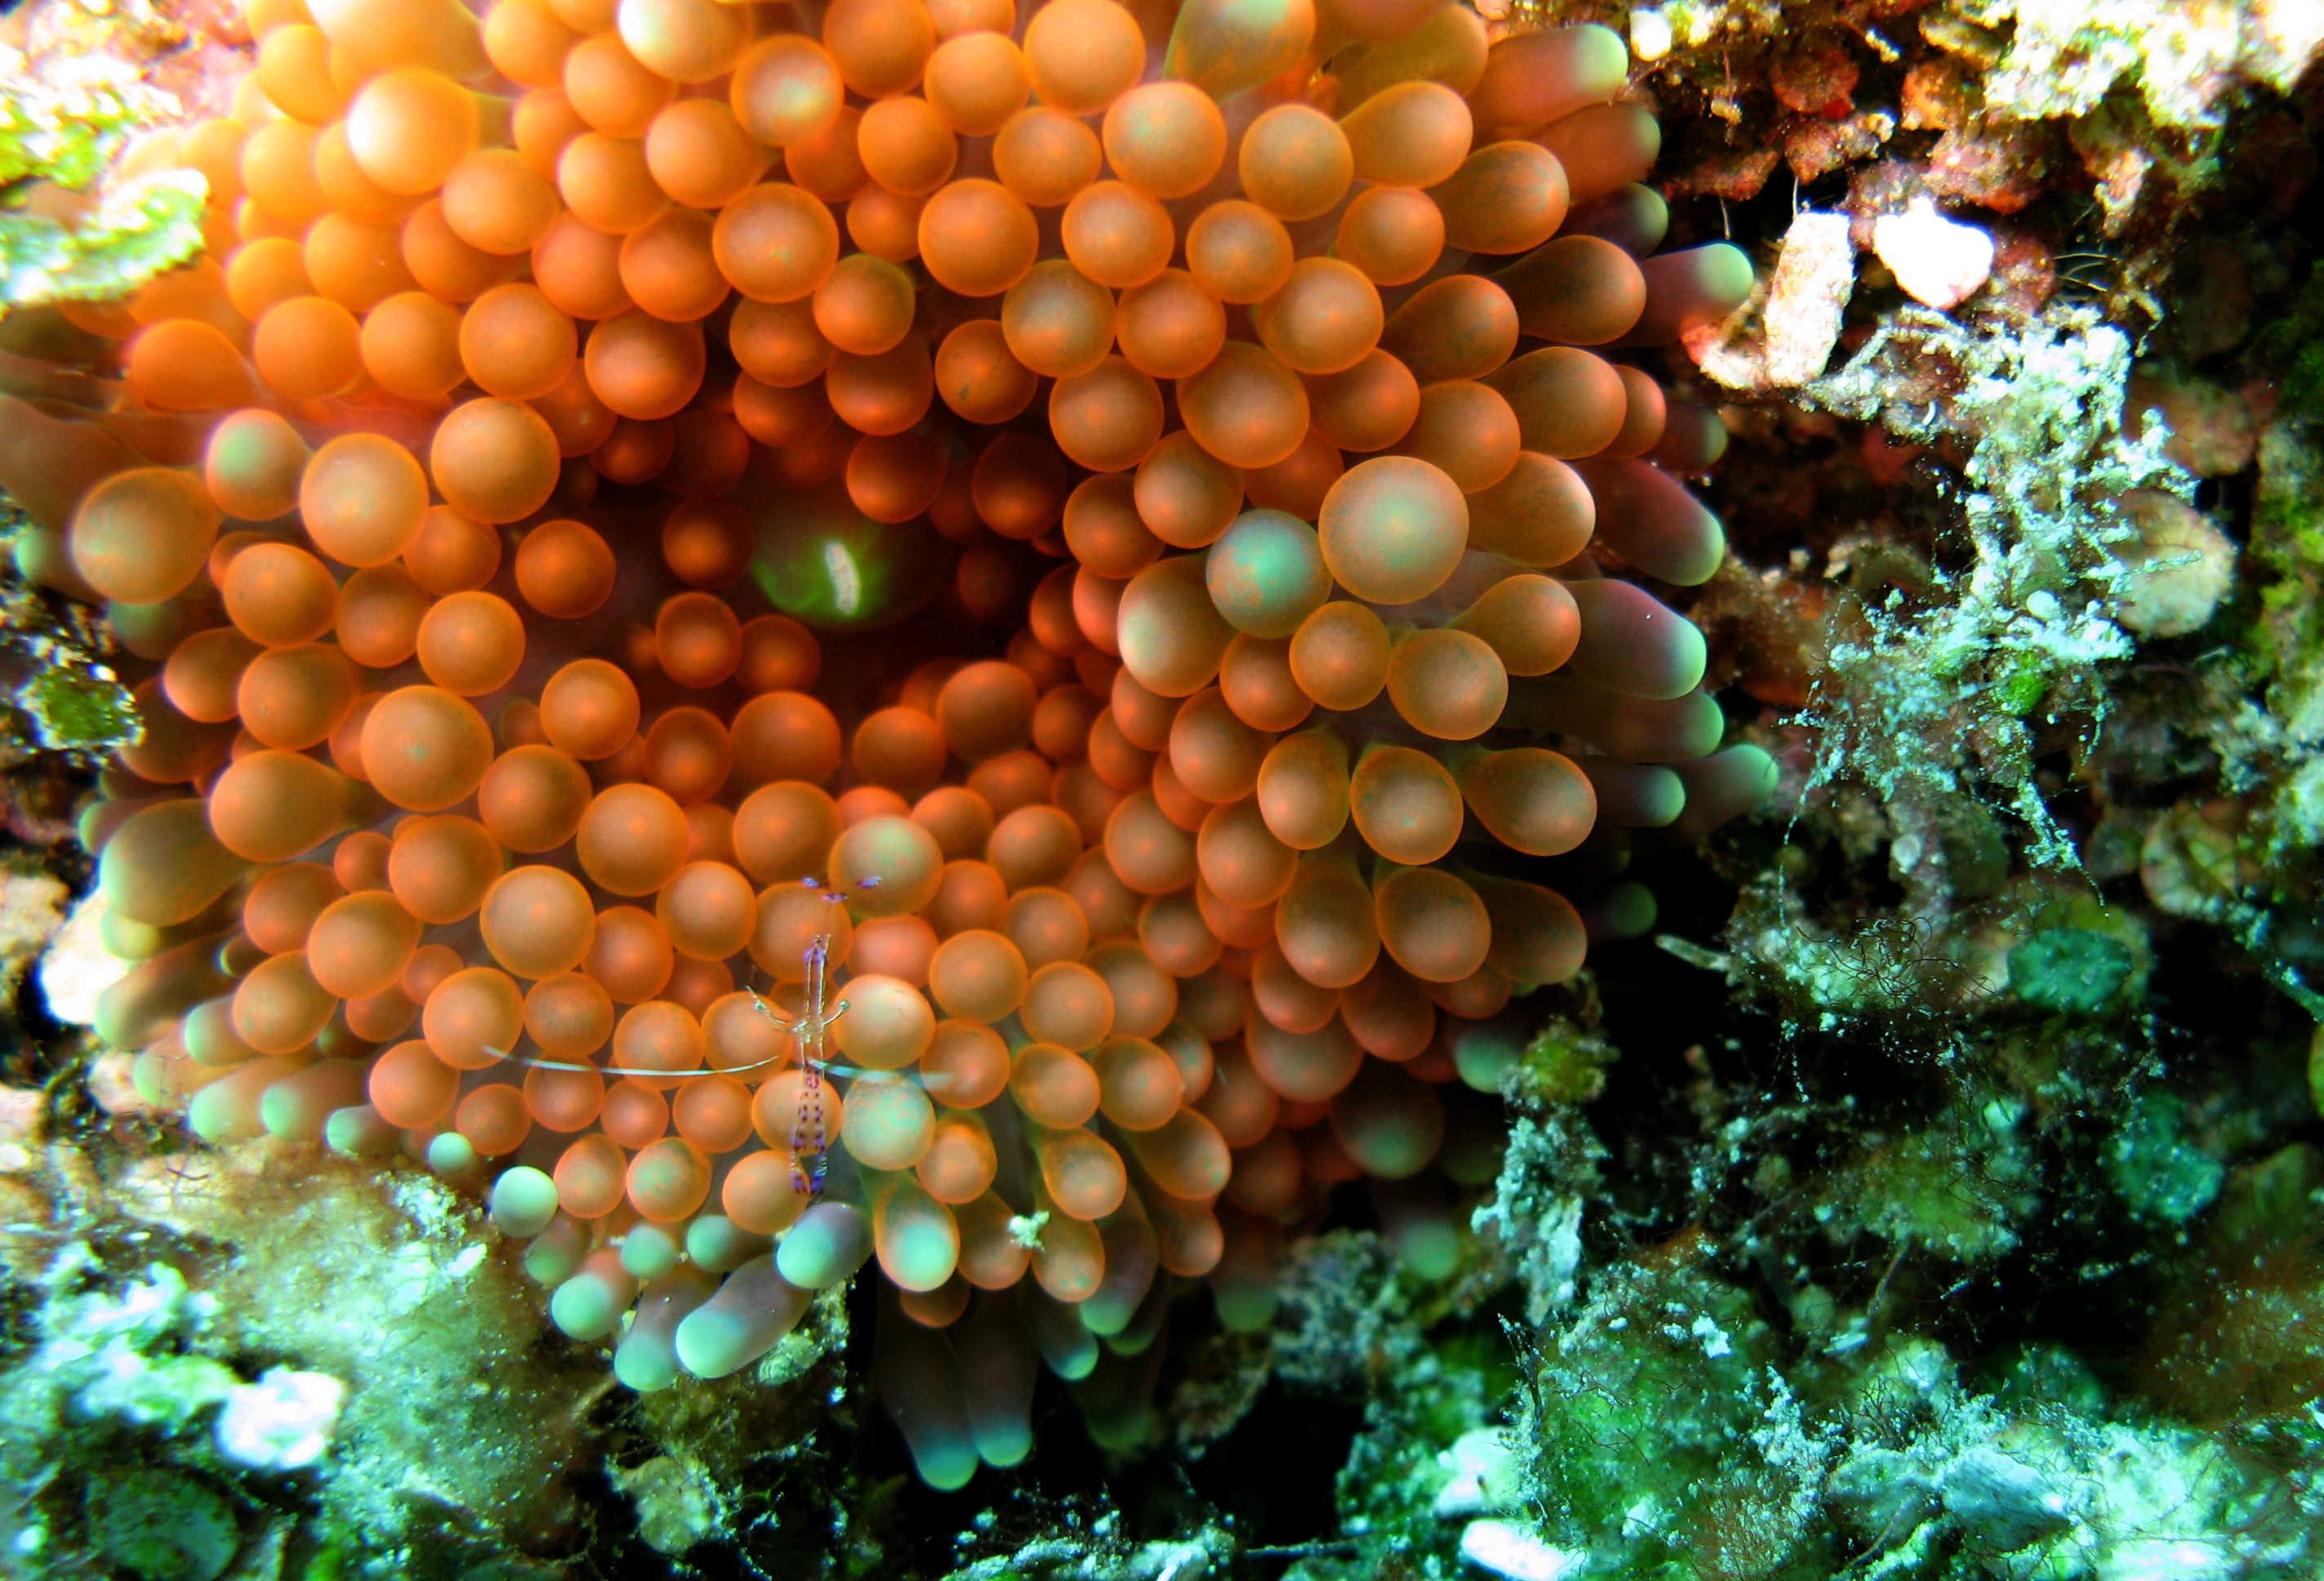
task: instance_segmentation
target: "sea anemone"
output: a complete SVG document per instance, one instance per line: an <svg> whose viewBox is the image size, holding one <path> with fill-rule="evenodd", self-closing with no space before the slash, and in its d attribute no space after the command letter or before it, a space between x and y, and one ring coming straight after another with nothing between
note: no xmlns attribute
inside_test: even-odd
<svg viewBox="0 0 2324 1581"><path fill-rule="evenodd" d="M1722 557L1720 528L1674 478L1714 459L1717 426L1622 358L1733 308L1750 270L1723 244L1663 254L1653 118L1625 99L1625 49L1597 26L1489 40L1476 12L1428 0L1188 0L1164 39L1111 0L835 0L816 35L713 0L501 0L480 26L456 0L252 0L259 62L232 115L167 136L212 186L214 253L124 303L72 307L78 326L119 342L124 394L112 410L22 408L53 440L0 454L0 482L34 510L27 573L112 610L144 721L83 822L129 975L105 996L97 1027L144 1099L214 1143L271 1136L414 1157L483 1189L575 1339L613 1341L615 1372L639 1390L742 1369L868 1260L886 1280L874 1375L931 1484L1024 1456L1036 1356L1074 1380L1101 1443L1137 1436L1175 1281L1207 1279L1229 1328L1268 1321L1275 1246L1332 1185L1363 1178L1407 1260L1443 1273L1454 1247L1446 1175L1472 1183L1492 1106L1455 1081L1461 1042L1522 990L1578 971L1588 930L1540 865L1627 826L1704 830L1765 794L1768 759L1721 741L1696 629L1635 581L1700 584Z"/></svg>

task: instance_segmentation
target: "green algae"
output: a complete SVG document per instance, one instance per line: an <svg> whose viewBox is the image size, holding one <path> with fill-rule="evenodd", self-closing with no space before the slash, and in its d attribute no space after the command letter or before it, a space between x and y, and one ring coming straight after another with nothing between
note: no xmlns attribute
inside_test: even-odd
<svg viewBox="0 0 2324 1581"><path fill-rule="evenodd" d="M132 135L175 114L175 100L119 74L34 72L16 50L0 50L0 307L117 298L200 251L208 185L197 172L163 170L102 188L106 168ZM30 209L24 205L33 183L94 197L68 218Z"/></svg>
<svg viewBox="0 0 2324 1581"><path fill-rule="evenodd" d="M2128 947L2105 934L2086 929L2065 927L2034 932L2019 942L2008 954L2010 989L2027 1004L2061 1013L2096 1014L2111 1003L2132 978L2137 961Z"/></svg>
<svg viewBox="0 0 2324 1581"><path fill-rule="evenodd" d="M143 729L132 696L106 666L92 665L86 668L58 667L44 670L19 688L15 701L30 721L35 740L44 749L97 755L137 740Z"/></svg>
<svg viewBox="0 0 2324 1581"><path fill-rule="evenodd" d="M107 193L90 212L71 225L34 214L0 210L0 303L22 306L64 300L95 300L119 298L200 252L208 188L198 173L173 170L142 179Z"/></svg>

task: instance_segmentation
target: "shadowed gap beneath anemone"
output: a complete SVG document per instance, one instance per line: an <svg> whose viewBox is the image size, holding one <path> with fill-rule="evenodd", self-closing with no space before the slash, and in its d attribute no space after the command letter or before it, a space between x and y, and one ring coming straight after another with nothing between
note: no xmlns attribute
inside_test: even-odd
<svg viewBox="0 0 2324 1581"><path fill-rule="evenodd" d="M1238 1537L1249 1548L1288 1547L1332 1538L1338 1530L1334 1485L1363 1420L1360 1405L1288 1389L1280 1382L1270 1382L1243 1420L1186 1470L1194 1489L1233 1521ZM1255 1576L1279 1575L1288 1559L1253 1560Z"/></svg>
<svg viewBox="0 0 2324 1581"><path fill-rule="evenodd" d="M975 1530L979 1516L991 1510L1004 1515L995 1537L1005 1536L1008 1511L1019 1493L1119 1514L1121 1532L1133 1540L1184 1538L1210 1518L1228 1519L1245 1547L1283 1547L1329 1540L1336 1534L1335 1481L1361 1425L1362 1407L1268 1384L1239 1424L1196 1461L1186 1463L1167 1443L1119 1460L1092 1444L1065 1384L1044 1369L1034 1400L1035 1447L1026 1463L1007 1470L982 1469L964 1489L948 1494L929 1489L914 1475L908 1451L860 1373L854 1380L866 1428L856 1468L866 1484L900 1478L883 1538L893 1532L895 1573L936 1575L963 1562L953 1536ZM1205 1294L1174 1309L1172 1344L1187 1347L1213 1327ZM1370 1220L1370 1205L1345 1189L1336 1192L1328 1226ZM1255 1581L1269 1581L1291 1561L1259 1558L1247 1572ZM872 1303L851 1300L851 1318L867 1337ZM1167 1363L1155 1409L1165 1411L1176 1375Z"/></svg>

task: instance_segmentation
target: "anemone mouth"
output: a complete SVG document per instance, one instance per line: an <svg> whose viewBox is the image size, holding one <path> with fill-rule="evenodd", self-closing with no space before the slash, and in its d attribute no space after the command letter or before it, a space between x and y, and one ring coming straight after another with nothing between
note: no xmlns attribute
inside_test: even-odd
<svg viewBox="0 0 2324 1581"><path fill-rule="evenodd" d="M816 630L838 632L877 630L908 620L926 609L944 586L957 548L918 519L896 524L874 521L855 507L843 486L828 485L803 497L775 494L748 506L757 519L758 548L750 568L751 582L777 611Z"/></svg>

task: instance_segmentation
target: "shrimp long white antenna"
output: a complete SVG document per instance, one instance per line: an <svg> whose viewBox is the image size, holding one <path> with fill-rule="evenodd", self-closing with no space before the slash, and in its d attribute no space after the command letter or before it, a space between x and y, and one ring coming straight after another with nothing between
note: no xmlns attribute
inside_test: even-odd
<svg viewBox="0 0 2324 1581"><path fill-rule="evenodd" d="M823 1117L822 1082L825 1076L856 1077L867 1073L862 1069L831 1063L825 1050L828 1030L850 1007L844 997L828 1004L831 934L827 931L814 937L804 951L806 1003L799 1016L788 1019L754 988L744 986L759 1013L790 1037L801 1068L801 1085L789 1144L795 1190L807 1196L819 1196L827 1167L827 1144ZM521 1055L486 1045L483 1051L506 1063L556 1072L658 1080L709 1074L735 1077L782 1064L790 1052L711 1071L675 1071L664 1069L632 1068ZM842 904L846 896L810 878L801 881L833 904ZM879 883L877 876L862 880L861 887L871 888Z"/></svg>

